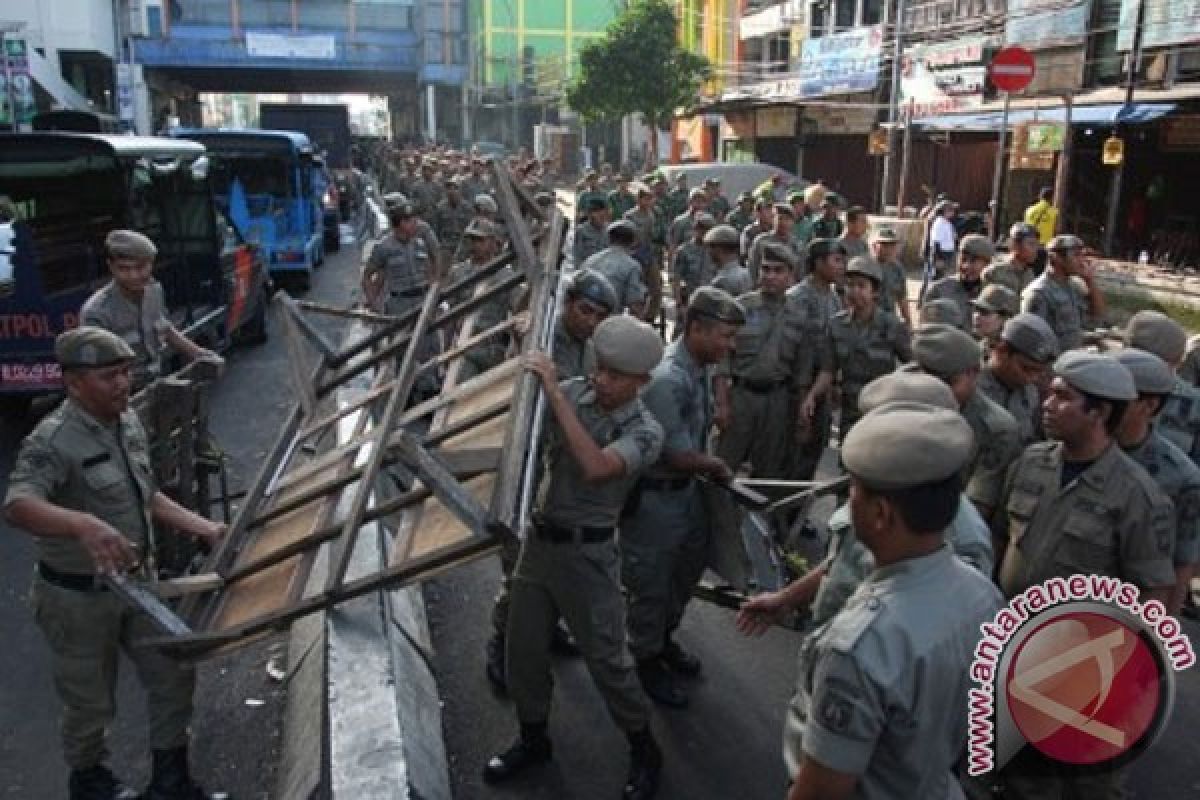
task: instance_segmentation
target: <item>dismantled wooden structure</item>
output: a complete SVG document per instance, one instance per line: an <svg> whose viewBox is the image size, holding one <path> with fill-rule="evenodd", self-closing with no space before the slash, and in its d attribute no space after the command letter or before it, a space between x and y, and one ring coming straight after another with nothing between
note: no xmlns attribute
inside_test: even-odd
<svg viewBox="0 0 1200 800"><path fill-rule="evenodd" d="M369 592L417 581L451 565L490 552L519 530L536 474L528 443L536 431L540 400L537 379L518 365L523 350L549 347L557 311L560 257L567 224L558 209L540 209L502 167L493 167L497 198L512 246L473 276L453 282L434 274L421 306L397 317L299 303L282 294L275 301L286 331L297 403L251 487L224 540L208 561L206 572L163 588L113 580L113 587L125 600L150 613L163 634L149 642L181 655L197 656L290 624L292 620ZM392 533L385 568L365 575L348 573L360 528L385 519ZM463 354L476 344L496 335L509 337L509 359L465 382L457 380ZM358 317L374 327L370 334L341 348L328 341L307 315L315 313ZM515 316L487 331L475 330L476 309L497 296L511 297L519 289L527 298L527 315ZM410 403L417 376L425 370L445 371L440 395ZM420 363L421 341L436 334L446 343L439 355ZM357 401L335 407L337 390L370 382ZM174 608L157 599L172 594L183 596ZM310 580L319 557L325 580ZM528 328L523 338L511 335L521 319ZM344 442L335 443L340 425Z"/></svg>

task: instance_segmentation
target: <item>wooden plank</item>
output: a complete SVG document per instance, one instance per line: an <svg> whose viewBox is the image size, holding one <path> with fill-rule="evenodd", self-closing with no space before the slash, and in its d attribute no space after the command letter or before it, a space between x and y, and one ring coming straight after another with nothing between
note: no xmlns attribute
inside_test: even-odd
<svg viewBox="0 0 1200 800"><path fill-rule="evenodd" d="M421 366L422 370L433 367L440 366L460 357L477 345L501 334L506 333L516 327L519 321L514 315L503 322L481 332L473 335L465 341L444 352Z"/></svg>
<svg viewBox="0 0 1200 800"><path fill-rule="evenodd" d="M280 299L284 292L278 292L275 300L285 312L280 315L284 323L285 340L288 353L289 370L294 390L305 418L313 416L317 405L317 398L312 384L308 382L304 367L305 361L303 350L300 345L300 334L295 319L287 311L286 306Z"/></svg>
<svg viewBox="0 0 1200 800"><path fill-rule="evenodd" d="M193 593L210 591L221 588L226 581L217 573L204 573L202 574L187 575L165 580L161 580L152 585L154 593L161 599L172 599L182 597Z"/></svg>
<svg viewBox="0 0 1200 800"><path fill-rule="evenodd" d="M276 299L280 304L282 309L299 331L317 350L326 359L332 358L337 354L337 350L324 334L302 313L295 300L283 290L276 293Z"/></svg>
<svg viewBox="0 0 1200 800"><path fill-rule="evenodd" d="M161 631L174 636L186 636L192 633L192 629L158 598L151 589L152 584L132 580L127 576L120 574L112 574L103 576L103 581L109 589L128 605L145 613Z"/></svg>
<svg viewBox="0 0 1200 800"><path fill-rule="evenodd" d="M382 396L386 395L390 387L389 383L371 388L363 397L356 401L340 408L336 411L302 428L297 435L298 439L303 441L316 434L325 432L329 427L341 419L373 403Z"/></svg>
<svg viewBox="0 0 1200 800"><path fill-rule="evenodd" d="M509 238L517 258L518 267L524 272L527 280L533 282L541 266L531 241L529 228L523 216L513 187L514 183L509 172L493 162L492 169L494 192L502 219L509 233Z"/></svg>
<svg viewBox="0 0 1200 800"><path fill-rule="evenodd" d="M474 531L481 531L485 522L486 513L484 507L468 492L460 486L446 466L430 455L412 435L401 437L397 445L400 455L425 485L431 488L438 500L462 520Z"/></svg>

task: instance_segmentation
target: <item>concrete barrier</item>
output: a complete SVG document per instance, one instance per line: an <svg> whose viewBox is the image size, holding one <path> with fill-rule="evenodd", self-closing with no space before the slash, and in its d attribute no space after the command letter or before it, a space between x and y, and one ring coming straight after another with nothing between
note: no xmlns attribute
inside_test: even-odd
<svg viewBox="0 0 1200 800"><path fill-rule="evenodd" d="M420 586L369 594L293 624L289 644L289 684L277 794L282 800L389 800L394 799L451 800L447 757L442 736L441 703L432 666L432 646ZM384 566L390 534L383 523L371 523L361 528L347 573L348 580ZM319 591L327 576L324 557L315 562L308 591ZM397 490L385 475L375 488L377 502L386 502ZM363 389L341 390L336 400L341 407L362 396ZM356 415L351 414L339 428L339 443L348 440Z"/></svg>

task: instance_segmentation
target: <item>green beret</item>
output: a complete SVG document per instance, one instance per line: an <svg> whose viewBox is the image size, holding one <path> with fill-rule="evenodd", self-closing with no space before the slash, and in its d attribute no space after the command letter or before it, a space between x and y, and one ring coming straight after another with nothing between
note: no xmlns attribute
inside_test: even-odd
<svg viewBox="0 0 1200 800"><path fill-rule="evenodd" d="M1171 365L1178 364L1184 356L1187 346L1187 333L1181 325L1162 312L1150 310L1142 310L1131 316L1124 333L1124 340L1128 346L1153 353Z"/></svg>
<svg viewBox="0 0 1200 800"><path fill-rule="evenodd" d="M1001 339L1018 352L1043 364L1048 364L1059 355L1059 345L1056 334L1042 317L1029 312L1021 312L1006 322L1001 333Z"/></svg>
<svg viewBox="0 0 1200 800"><path fill-rule="evenodd" d="M57 336L55 343L55 355L58 362L64 369L77 368L100 368L134 360L137 356L126 342L115 334L102 328L91 326L82 326L67 331Z"/></svg>
<svg viewBox="0 0 1200 800"><path fill-rule="evenodd" d="M1128 369L1113 357L1079 350L1071 350L1059 357L1053 367L1055 374L1078 391L1101 398L1120 401L1129 401L1137 398L1137 392L1134 380Z"/></svg>
<svg viewBox="0 0 1200 800"><path fill-rule="evenodd" d="M797 259L795 253L787 246L779 242L768 242L762 247L761 256L762 263L782 264L794 270L797 265Z"/></svg>
<svg viewBox="0 0 1200 800"><path fill-rule="evenodd" d="M740 240L737 230L731 225L723 224L716 226L707 232L703 239L703 243L709 245L715 245L729 247L738 247Z"/></svg>
<svg viewBox="0 0 1200 800"><path fill-rule="evenodd" d="M940 323L924 324L918 328L913 340L913 349L914 359L922 370L936 375L951 377L961 374L972 368L980 365L981 351L978 343L968 334L955 326Z"/></svg>
<svg viewBox="0 0 1200 800"><path fill-rule="evenodd" d="M1047 250L1054 251L1082 250L1085 247L1083 241L1077 236L1070 234L1060 234L1051 239L1047 246Z"/></svg>
<svg viewBox="0 0 1200 800"><path fill-rule="evenodd" d="M119 259L128 259L141 260L154 259L157 254L157 248L148 237L137 231L125 229L112 230L106 237L105 244L109 257Z"/></svg>
<svg viewBox="0 0 1200 800"><path fill-rule="evenodd" d="M693 292L689 299L688 311L703 315L729 324L740 325L744 324L746 319L744 309L729 293L722 289L711 286L703 286Z"/></svg>
<svg viewBox="0 0 1200 800"><path fill-rule="evenodd" d="M846 255L845 245L837 239L821 238L816 238L811 241L808 246L808 256L811 261L817 258L824 257L834 254L839 254Z"/></svg>
<svg viewBox="0 0 1200 800"><path fill-rule="evenodd" d="M609 224L606 229L607 234L611 240L614 236L619 238L623 237L630 240L636 239L637 233L635 226L630 221L623 219L619 219Z"/></svg>
<svg viewBox="0 0 1200 800"><path fill-rule="evenodd" d="M923 323L940 323L960 327L967 322L962 317L960 308L956 302L949 298L937 298L920 305L920 316Z"/></svg>
<svg viewBox="0 0 1200 800"><path fill-rule="evenodd" d="M951 389L945 382L928 374L907 370L898 370L875 379L864 386L859 395L858 403L860 412L866 414L885 404L896 402L920 403L939 408L955 411L959 410L959 405Z"/></svg>
<svg viewBox="0 0 1200 800"><path fill-rule="evenodd" d="M1114 357L1128 370L1133 378L1135 387L1139 394L1166 395L1174 390L1176 383L1176 375L1163 359L1147 351L1131 348L1127 348L1116 353Z"/></svg>
<svg viewBox="0 0 1200 800"><path fill-rule="evenodd" d="M850 260L846 268L846 276L853 274L861 275L872 280L877 287L882 285L883 279L882 268L874 259L864 256L859 256Z"/></svg>
<svg viewBox="0 0 1200 800"><path fill-rule="evenodd" d="M989 312L1002 314L1011 318L1019 312L1019 299L1016 293L1007 287L999 284L989 284L983 288L979 295L972 303L976 308Z"/></svg>
<svg viewBox="0 0 1200 800"><path fill-rule="evenodd" d="M576 270L568 289L570 293L582 297L595 304L605 309L610 313L616 310L619 302L616 292L611 283L603 274L595 270L589 268Z"/></svg>
<svg viewBox="0 0 1200 800"><path fill-rule="evenodd" d="M902 402L886 404L863 416L847 435L841 454L847 471L872 490L897 490L941 482L959 473L971 458L974 448L973 430L958 412L923 404Z"/></svg>
<svg viewBox="0 0 1200 800"><path fill-rule="evenodd" d="M648 375L660 361L663 351L662 339L653 327L631 316L622 314L608 317L596 327L593 337L594 350L599 364L625 374L636 375Z"/></svg>
<svg viewBox="0 0 1200 800"><path fill-rule="evenodd" d="M968 234L962 238L959 248L961 254L965 255L972 258L992 259L994 255L994 247L991 241L987 237L980 234Z"/></svg>
<svg viewBox="0 0 1200 800"><path fill-rule="evenodd" d="M390 206L388 209L389 222L395 223L400 220L412 218L417 216L416 210L413 204L409 202L404 202Z"/></svg>

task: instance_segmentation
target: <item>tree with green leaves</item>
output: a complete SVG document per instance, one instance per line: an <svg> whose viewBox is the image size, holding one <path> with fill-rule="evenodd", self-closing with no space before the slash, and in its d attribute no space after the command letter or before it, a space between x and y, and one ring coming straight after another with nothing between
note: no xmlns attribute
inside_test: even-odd
<svg viewBox="0 0 1200 800"><path fill-rule="evenodd" d="M616 120L633 113L640 113L648 124L656 128L667 128L675 111L689 106L696 100L700 86L711 75L711 66L706 58L682 48L678 38L678 20L668 0L631 0L624 10L610 23L603 38L590 42L580 51L580 67L576 80L568 87L566 99L569 106L587 121ZM657 148L657 136L651 136L652 147Z"/></svg>

